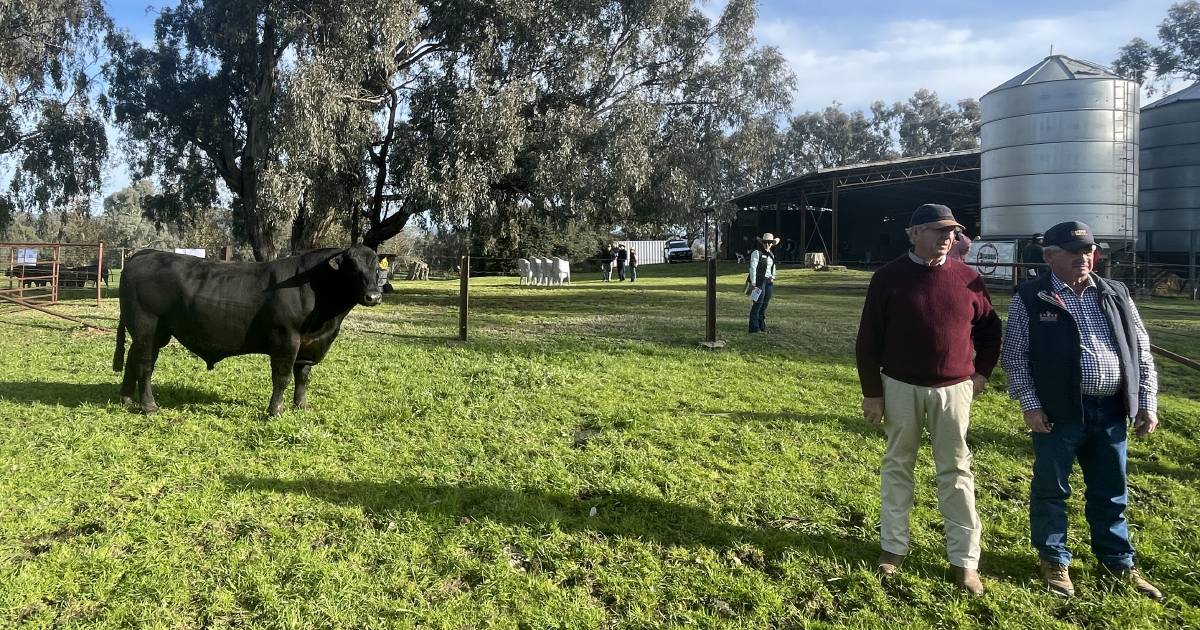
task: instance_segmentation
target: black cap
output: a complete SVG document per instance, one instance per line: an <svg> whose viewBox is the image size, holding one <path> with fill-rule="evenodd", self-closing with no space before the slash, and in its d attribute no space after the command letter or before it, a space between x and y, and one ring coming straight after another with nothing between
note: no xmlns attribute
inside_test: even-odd
<svg viewBox="0 0 1200 630"><path fill-rule="evenodd" d="M961 224L957 222L952 213L951 209L944 205L938 204L924 204L915 210L910 220L910 227L914 227L920 225L928 225L939 228L951 226L955 226L961 229L966 229Z"/></svg>
<svg viewBox="0 0 1200 630"><path fill-rule="evenodd" d="M1092 229L1086 224L1076 221L1068 221L1054 225L1046 231L1043 242L1048 246L1054 246L1071 251L1075 251L1084 247L1095 245Z"/></svg>

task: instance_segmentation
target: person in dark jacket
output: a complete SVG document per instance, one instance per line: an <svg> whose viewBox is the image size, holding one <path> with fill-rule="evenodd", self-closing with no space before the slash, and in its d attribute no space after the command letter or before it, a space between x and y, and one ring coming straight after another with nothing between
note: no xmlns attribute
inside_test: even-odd
<svg viewBox="0 0 1200 630"><path fill-rule="evenodd" d="M611 244L603 246L598 255L600 260L603 282L611 282L612 269L615 253Z"/></svg>
<svg viewBox="0 0 1200 630"><path fill-rule="evenodd" d="M619 281L622 282L626 280L625 270L628 259L628 252L624 243L619 244L616 252L615 259Z"/></svg>
<svg viewBox="0 0 1200 630"><path fill-rule="evenodd" d="M1044 264L1043 251L1044 234L1040 233L1033 234L1029 243L1023 248L1020 261L1022 264L1037 265ZM1034 278L1038 276L1038 266L1024 268L1024 277L1029 278Z"/></svg>
<svg viewBox="0 0 1200 630"><path fill-rule="evenodd" d="M1071 493L1069 478L1074 462L1078 460L1086 486L1084 511L1091 533L1091 546L1104 577L1129 585L1143 595L1161 601L1162 592L1141 575L1135 564L1135 551L1130 542L1125 513L1127 505L1127 419L1133 415L1135 436L1147 436L1157 428L1157 376L1146 330L1126 286L1091 273L1096 246L1091 228L1082 222L1070 221L1055 225L1045 233L1044 259L1051 270L1021 284L1011 303L1002 352L1011 397L1019 401L1032 441L1034 457L1030 499L1031 541L1039 554L1041 579L1050 591L1065 598L1075 594L1068 570L1072 557L1067 547L1067 499Z"/></svg>
<svg viewBox="0 0 1200 630"><path fill-rule="evenodd" d="M637 278L638 259L636 249L629 249L629 256L630 280L631 283L636 282Z"/></svg>

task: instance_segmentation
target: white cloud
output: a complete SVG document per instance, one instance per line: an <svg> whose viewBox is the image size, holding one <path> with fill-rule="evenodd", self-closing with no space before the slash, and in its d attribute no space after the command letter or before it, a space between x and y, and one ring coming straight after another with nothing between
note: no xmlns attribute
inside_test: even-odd
<svg viewBox="0 0 1200 630"><path fill-rule="evenodd" d="M1126 0L1109 7L1052 15L1044 8L1039 14L999 21L982 18L901 20L874 24L863 20L857 32L822 31L819 24L804 21L802 16L761 20L755 30L761 44L779 47L799 80L793 106L796 111L819 110L836 100L848 109L864 109L877 99L888 103L905 99L921 88L933 89L946 101L977 98L1046 57L1052 45L1055 53L1108 65L1121 46L1137 35L1153 40L1157 25L1165 16L1170 1Z"/></svg>

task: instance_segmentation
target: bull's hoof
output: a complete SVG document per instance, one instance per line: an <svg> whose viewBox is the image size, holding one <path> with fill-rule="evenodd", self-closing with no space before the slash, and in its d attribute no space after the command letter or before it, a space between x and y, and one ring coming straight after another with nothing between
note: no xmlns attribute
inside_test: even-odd
<svg viewBox="0 0 1200 630"><path fill-rule="evenodd" d="M149 404L151 405L141 405L141 413L145 415L151 415L155 413L159 410L159 406L154 403Z"/></svg>
<svg viewBox="0 0 1200 630"><path fill-rule="evenodd" d="M283 413L284 409L283 404L276 406L272 406L268 408L268 416L273 417L279 416Z"/></svg>
<svg viewBox="0 0 1200 630"><path fill-rule="evenodd" d="M134 402L132 396L122 395L120 399L121 404L125 406L133 406Z"/></svg>

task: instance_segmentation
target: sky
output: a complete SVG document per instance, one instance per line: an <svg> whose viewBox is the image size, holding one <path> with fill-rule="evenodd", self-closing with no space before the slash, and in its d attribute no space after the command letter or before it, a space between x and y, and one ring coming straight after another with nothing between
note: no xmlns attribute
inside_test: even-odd
<svg viewBox="0 0 1200 630"><path fill-rule="evenodd" d="M1052 52L1109 66L1120 48L1136 35L1156 44L1158 27L1173 0L1007 0L998 3L975 0L944 0L865 2L838 0L760 0L756 34L759 44L779 48L797 79L792 108L796 113L819 110L837 101L846 110L867 109L875 99L890 103L907 98L920 88L933 89L945 102L978 97L1030 67ZM105 4L116 22L142 40L151 40L158 6L172 6L176 3L145 0L110 0ZM118 168L105 181L104 195L127 185L129 176ZM697 0L702 11L715 19L728 0Z"/></svg>
<svg viewBox="0 0 1200 630"><path fill-rule="evenodd" d="M1110 66L1119 48L1137 35L1156 44L1158 28L1172 2L1168 0L1078 0L980 2L976 0L925 0L921 2L856 2L820 0L762 0L755 34L761 44L778 47L798 79L793 108L798 112L821 109L836 101L849 110L866 109L876 99L889 103L907 98L920 88L932 89L945 101L977 98L1053 53ZM725 4L725 0L707 0L703 11L716 16Z"/></svg>

